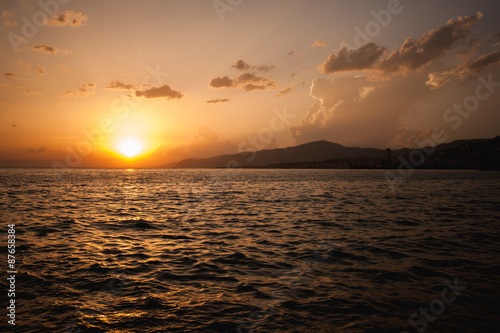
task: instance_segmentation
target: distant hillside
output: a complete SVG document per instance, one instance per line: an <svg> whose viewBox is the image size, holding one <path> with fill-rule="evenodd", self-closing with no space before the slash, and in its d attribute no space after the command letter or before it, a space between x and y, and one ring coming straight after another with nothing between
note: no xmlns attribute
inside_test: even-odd
<svg viewBox="0 0 500 333"><path fill-rule="evenodd" d="M223 155L207 158L195 158L185 159L177 163L172 163L164 167L173 168L214 168L237 167L273 168L393 168L399 166L399 156L407 158L413 150L408 148L391 151L391 156L389 160L385 149L346 147L338 144L322 140L291 147ZM425 168L461 168L470 169L479 168L492 169L491 165L498 163L498 156L499 137L491 139L459 140L435 146L435 150L432 155L426 157L424 164L419 166ZM481 167L486 164L491 166Z"/></svg>
<svg viewBox="0 0 500 333"><path fill-rule="evenodd" d="M384 157L385 151L381 149L352 147L345 147L339 144L334 143L322 140L291 147L257 151L258 152L244 152L236 154L224 155L201 159L195 158L182 160L173 166L176 168L220 168L225 167L229 164L236 164L240 167L262 167L278 163L312 162L328 160L339 158L358 158L362 157L367 158L379 159Z"/></svg>

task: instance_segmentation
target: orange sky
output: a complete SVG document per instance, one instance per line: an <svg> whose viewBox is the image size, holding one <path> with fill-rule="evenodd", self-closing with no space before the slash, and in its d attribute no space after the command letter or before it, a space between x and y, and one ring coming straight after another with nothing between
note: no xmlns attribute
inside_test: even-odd
<svg viewBox="0 0 500 333"><path fill-rule="evenodd" d="M21 1L3 1L0 5L0 59L0 166L46 166L93 167L151 167L163 165L189 157L206 157L219 154L287 146L323 139L349 146L378 147L413 147L438 136L449 142L456 139L493 137L500 134L500 69L500 5L495 1L300 1L296 0L216 1ZM118 147L130 137L142 147L136 158L126 158Z"/></svg>

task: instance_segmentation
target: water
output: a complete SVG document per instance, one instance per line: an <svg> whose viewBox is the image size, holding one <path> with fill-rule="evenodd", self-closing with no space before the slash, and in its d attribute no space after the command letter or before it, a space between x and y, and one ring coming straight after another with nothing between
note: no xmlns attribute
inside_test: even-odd
<svg viewBox="0 0 500 333"><path fill-rule="evenodd" d="M59 180L51 169L0 169L0 211L2 223L2 251L5 259L7 223L16 224L16 332L250 332L418 332L495 332L498 321L500 285L500 209L500 173L469 171L417 171L395 193L388 187L382 170L73 170L65 173ZM7 295L6 262L2 260L2 295ZM10 330L3 305L1 331Z"/></svg>

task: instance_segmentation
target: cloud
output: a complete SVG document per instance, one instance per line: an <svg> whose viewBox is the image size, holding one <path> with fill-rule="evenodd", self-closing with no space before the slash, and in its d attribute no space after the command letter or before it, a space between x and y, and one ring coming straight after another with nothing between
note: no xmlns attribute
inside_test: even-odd
<svg viewBox="0 0 500 333"><path fill-rule="evenodd" d="M467 46L464 50L460 51L458 55L459 55L460 58L465 59L479 51L482 45L479 41L479 38L475 37L469 41L469 42Z"/></svg>
<svg viewBox="0 0 500 333"><path fill-rule="evenodd" d="M210 104L221 103L229 102L231 100L227 98L222 98L224 99L212 99L207 101L206 103Z"/></svg>
<svg viewBox="0 0 500 333"><path fill-rule="evenodd" d="M218 77L213 79L209 82L210 87L217 88L227 87L228 88L240 88L246 91L262 90L271 89L275 89L277 82L269 78L262 77L250 72L246 72L241 74L236 78L232 79L226 76L222 77Z"/></svg>
<svg viewBox="0 0 500 333"><path fill-rule="evenodd" d="M261 76L256 75L255 72L268 72L275 68L275 65L264 65L254 66L241 59L235 62L231 67L241 71L246 71L235 78L231 78L228 76L216 77L210 80L209 86L213 88L240 88L246 91L263 90L276 88L277 81Z"/></svg>
<svg viewBox="0 0 500 333"><path fill-rule="evenodd" d="M183 96L183 94L179 92L174 90L170 87L168 85L164 85L160 87L155 87L141 91L136 91L135 93L137 97L154 98L160 98L164 97L168 100L173 99L181 99Z"/></svg>
<svg viewBox="0 0 500 333"><path fill-rule="evenodd" d="M264 90L268 88L272 88L274 89L277 82L271 79L263 77L258 76L253 73L246 72L242 74L237 77L234 81L235 86L239 86L243 89L247 91L260 90Z"/></svg>
<svg viewBox="0 0 500 333"><path fill-rule="evenodd" d="M388 81L380 81L372 82L368 76L345 76L328 79L318 78L313 80L310 90L310 94L314 101L299 124L290 127L290 133L297 143L304 143L322 139L327 140L349 146L356 146L385 147L392 146L401 126L400 117L407 110L417 101L426 96L431 92L422 82L424 77L421 73L417 75L401 76L395 77Z"/></svg>
<svg viewBox="0 0 500 333"><path fill-rule="evenodd" d="M325 62L321 66L322 73L328 74L347 71L359 71L373 68L381 56L385 54L385 48L381 47L374 43L368 43L357 49L350 50L345 47L341 47L337 55L331 54Z"/></svg>
<svg viewBox="0 0 500 333"><path fill-rule="evenodd" d="M8 73L4 73L4 76L8 78L13 78L15 76L14 73L10 72L6 72Z"/></svg>
<svg viewBox="0 0 500 333"><path fill-rule="evenodd" d="M328 74L340 72L370 70L380 72L384 74L397 73L404 74L421 68L440 58L457 45L465 41L470 32L470 28L480 19L484 16L479 10L476 16L467 16L449 20L446 25L423 34L419 39L408 37L398 50L392 51L387 57L383 58L386 52L386 49L374 43L368 43L356 49L349 49L346 47L341 47L337 55L331 54L325 62L321 64L320 68L323 73ZM461 52L462 56L469 54L477 50L477 40L473 38L469 43L466 50Z"/></svg>
<svg viewBox="0 0 500 333"><path fill-rule="evenodd" d="M57 49L56 47L52 47L45 44L39 44L41 45L36 45L32 46L32 49L36 51L41 51L46 53L47 54L53 54L60 53L71 54L72 52L71 50L63 49Z"/></svg>
<svg viewBox="0 0 500 333"><path fill-rule="evenodd" d="M108 90L114 90L118 91L125 90L129 91L131 90L135 90L136 88L134 85L128 84L123 83L117 80L112 80L106 88Z"/></svg>
<svg viewBox="0 0 500 333"><path fill-rule="evenodd" d="M235 64L231 66L233 68L244 71L250 70L254 70L263 72L267 72L270 71L276 67L275 65L270 65L272 66L267 65L263 65L255 66L249 65L246 61L239 59L241 60L237 60Z"/></svg>
<svg viewBox="0 0 500 333"><path fill-rule="evenodd" d="M225 77L218 77L214 78L210 81L209 86L215 88L228 87L232 87L233 85L233 80L227 76L223 76Z"/></svg>
<svg viewBox="0 0 500 333"><path fill-rule="evenodd" d="M243 60L239 59L241 60L237 60L235 64L231 66L233 67L231 68L235 68L239 70L247 70L252 68L252 66L251 66Z"/></svg>
<svg viewBox="0 0 500 333"><path fill-rule="evenodd" d="M258 65L260 66L255 66L255 68L257 71L264 72L268 72L275 68L277 66L273 65L269 66L265 65Z"/></svg>
<svg viewBox="0 0 500 333"><path fill-rule="evenodd" d="M37 67L37 72L41 74L42 75L46 74L45 73L45 71L42 67L38 66Z"/></svg>
<svg viewBox="0 0 500 333"><path fill-rule="evenodd" d="M286 95L287 94L292 91L293 88L291 87L287 87L289 88L286 88L282 90L277 94L276 93L275 97L282 97Z"/></svg>
<svg viewBox="0 0 500 333"><path fill-rule="evenodd" d="M488 45L487 51L481 51L483 44L470 32L483 15L478 11L477 14L448 20L445 25L428 31L417 38L409 37L396 49L388 50L374 43L368 43L356 49L341 48L337 54L332 54L321 65L320 70L325 74L366 71L366 75L336 75L329 79L323 78L314 79L310 89L313 102L300 122L290 127L290 134L297 144L323 139L349 146L376 147L415 147L426 138L438 136L438 132L443 133L442 128L450 129L449 118L444 117L446 112L455 111L455 106L474 90L474 79L486 72L500 73L500 51ZM498 129L493 125L499 122L495 112L499 99L493 95L486 101L481 100L481 112L489 116L488 122L474 116L458 131L447 131L443 137L448 140L477 136L476 129L482 126L493 132ZM450 83L467 83L450 85L449 89L436 90Z"/></svg>
<svg viewBox="0 0 500 333"><path fill-rule="evenodd" d="M312 43L310 47L314 48L319 47L324 47L328 45L328 43L320 41L314 41L316 42Z"/></svg>
<svg viewBox="0 0 500 333"><path fill-rule="evenodd" d="M45 21L44 23L46 26L61 27L69 26L74 27L84 26L87 25L88 17L80 12L76 12L71 10L66 10L66 11L59 13L50 19Z"/></svg>
<svg viewBox="0 0 500 333"><path fill-rule="evenodd" d="M91 83L85 83L87 84L83 84L81 88L77 89L69 90L61 94L61 96L66 96L83 97L93 95L95 95L95 90L94 92L95 84Z"/></svg>
<svg viewBox="0 0 500 333"><path fill-rule="evenodd" d="M493 51L474 60L466 60L455 68L451 70L438 73L429 73L426 85L433 89L441 88L452 81L464 82L478 76L480 74L485 70L500 66L500 51Z"/></svg>
<svg viewBox="0 0 500 333"><path fill-rule="evenodd" d="M431 139L436 136L440 136L444 134L443 129L438 126L434 128L423 131L419 131L411 130L404 126L401 126L396 133L394 143L394 148L400 148L415 147L415 142L423 142L430 141L425 139ZM432 139L430 142L434 142Z"/></svg>
<svg viewBox="0 0 500 333"><path fill-rule="evenodd" d="M467 16L449 20L446 25L440 28L432 30L422 35L420 39L416 39L412 37L407 38L400 48L381 61L378 68L386 73L414 70L418 69L426 65L445 54L459 43L464 41L470 31L470 29L477 21L483 17L482 13L478 11L476 16Z"/></svg>

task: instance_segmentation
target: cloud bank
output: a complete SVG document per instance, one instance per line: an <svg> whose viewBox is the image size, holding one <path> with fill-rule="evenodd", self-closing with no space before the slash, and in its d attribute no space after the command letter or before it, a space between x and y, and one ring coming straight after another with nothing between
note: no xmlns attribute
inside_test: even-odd
<svg viewBox="0 0 500 333"><path fill-rule="evenodd" d="M86 97L91 95L95 95L94 87L95 89L95 84L91 83L85 83L87 84L83 84L81 88L77 89L69 90L61 94L61 96Z"/></svg>
<svg viewBox="0 0 500 333"><path fill-rule="evenodd" d="M54 54L58 53L71 54L72 52L71 50L63 49L58 49L55 47L50 46L46 44L39 44L41 45L36 45L32 46L32 50L36 51L40 51L45 53L48 54Z"/></svg>
<svg viewBox="0 0 500 333"><path fill-rule="evenodd" d="M168 85L164 85L160 87L155 87L141 91L136 91L135 93L137 97L144 97L149 99L152 98L166 98L167 100L176 99L180 99L184 96L181 92L174 90L169 86Z"/></svg>
<svg viewBox="0 0 500 333"><path fill-rule="evenodd" d="M66 11L59 13L50 19L45 21L44 23L46 26L59 27L63 27L67 26L76 27L83 26L87 25L88 17L80 12L76 12L72 10L66 10Z"/></svg>
<svg viewBox="0 0 500 333"><path fill-rule="evenodd" d="M430 31L424 34L419 38L408 37L399 49L393 51L385 58L382 57L386 54L386 49L374 43L368 43L356 49L349 50L347 47L341 47L337 55L331 54L321 66L321 71L326 74L331 74L339 72L370 70L376 70L385 74L394 73L404 74L421 68L445 55L449 51L466 40L472 26L484 16L479 10L475 16L467 16L449 20L444 26Z"/></svg>
<svg viewBox="0 0 500 333"><path fill-rule="evenodd" d="M298 144L321 139L329 140L352 146L394 147L409 146L418 146L417 142L441 129L441 125L450 127L442 118L447 106L439 108L446 104L436 101L444 101L441 94L451 97L458 95L461 102L467 95L462 96L466 90L458 85L476 78L480 75L500 68L500 51L490 49L485 54L474 56L481 51L482 45L478 38L471 36L472 27L484 16L478 11L477 14L448 20L445 25L429 31L418 38L408 37L400 47L394 50L389 50L375 43L368 43L356 49L340 48L337 54L331 54L319 67L323 74L345 74L329 78L317 78L313 80L310 90L310 95L314 101L299 124L290 128L290 134ZM419 126L409 130L401 121L413 117L411 123L420 122ZM432 123L422 120L422 114L436 122L428 128L423 128L422 124ZM363 75L351 73L363 71ZM494 104L493 99L487 103ZM437 113L430 112L435 108Z"/></svg>

